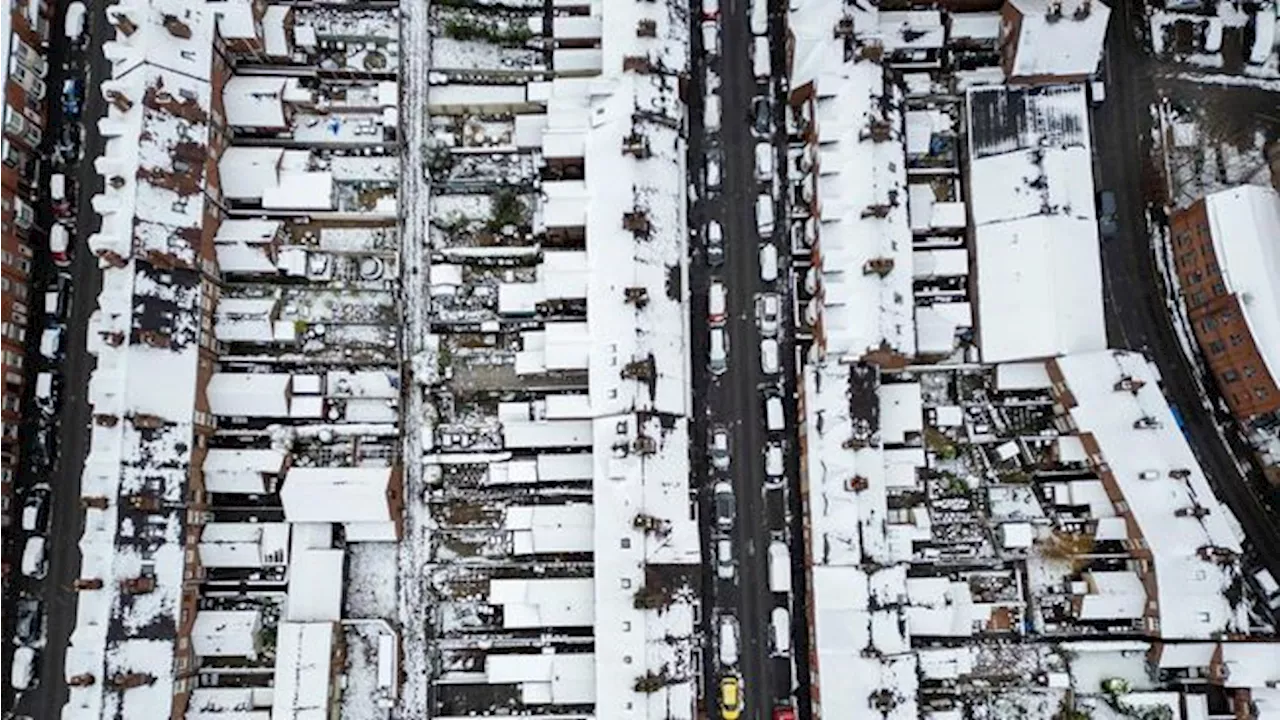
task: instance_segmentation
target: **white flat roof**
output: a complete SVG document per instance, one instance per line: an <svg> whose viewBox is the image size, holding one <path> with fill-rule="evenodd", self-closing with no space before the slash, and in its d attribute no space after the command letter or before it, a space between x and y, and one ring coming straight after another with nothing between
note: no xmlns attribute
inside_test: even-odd
<svg viewBox="0 0 1280 720"><path fill-rule="evenodd" d="M592 505L587 503L560 505L533 505L508 507L505 515L504 528L512 535L513 553L519 555L578 552L591 552L593 545L592 533L594 516Z"/></svg>
<svg viewBox="0 0 1280 720"><path fill-rule="evenodd" d="M255 658L258 652L257 635L261 625L261 613L256 610L198 610L191 632L192 647L197 656L214 657L242 657Z"/></svg>
<svg viewBox="0 0 1280 720"><path fill-rule="evenodd" d="M384 467L360 468L335 467L317 468L294 468L288 470L280 495L286 519L290 522L335 522L339 523L390 522L396 519L391 516L389 494L393 469Z"/></svg>
<svg viewBox="0 0 1280 720"><path fill-rule="evenodd" d="M511 579L491 579L489 583L488 604L502 606L503 628L524 628L586 627L594 624L594 581L590 578L548 578L536 579L515 578Z"/></svg>
<svg viewBox="0 0 1280 720"><path fill-rule="evenodd" d="M524 705L552 704L559 705L591 704L595 702L595 658L592 653L570 654L542 653L538 654L521 653L517 654L490 654L485 659L485 681L492 685L518 685Z"/></svg>
<svg viewBox="0 0 1280 720"><path fill-rule="evenodd" d="M341 619L341 604L343 589L343 575L345 551L340 549L295 549L289 568L288 590L284 618L289 621L302 622L335 621Z"/></svg>
<svg viewBox="0 0 1280 720"><path fill-rule="evenodd" d="M330 682L335 623L310 623L280 622L277 628L277 645L271 720L316 720L328 716L331 693Z"/></svg>
<svg viewBox="0 0 1280 720"><path fill-rule="evenodd" d="M1255 185L1246 185L1208 195L1205 201L1215 253L1228 291L1238 295L1243 315L1271 377L1280 383L1280 241L1280 195L1274 189Z"/></svg>
<svg viewBox="0 0 1280 720"><path fill-rule="evenodd" d="M211 413L220 416L271 417L289 417L289 391L291 375L282 373L219 373L213 374L208 383L206 391Z"/></svg>

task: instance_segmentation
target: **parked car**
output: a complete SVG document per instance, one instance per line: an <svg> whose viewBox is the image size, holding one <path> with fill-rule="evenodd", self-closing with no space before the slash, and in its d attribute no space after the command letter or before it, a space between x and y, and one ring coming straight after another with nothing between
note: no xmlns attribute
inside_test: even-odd
<svg viewBox="0 0 1280 720"><path fill-rule="evenodd" d="M772 375L777 374L780 370L780 363L779 346L778 341L774 338L763 338L760 343L761 361L761 372L766 375Z"/></svg>
<svg viewBox="0 0 1280 720"><path fill-rule="evenodd" d="M717 149L707 153L705 167L706 187L709 189L716 189L720 187L721 183L721 172L720 153Z"/></svg>
<svg viewBox="0 0 1280 720"><path fill-rule="evenodd" d="M71 264L69 254L70 248L70 235L67 226L60 222L52 224L48 237L50 254L54 264L59 267L67 267Z"/></svg>
<svg viewBox="0 0 1280 720"><path fill-rule="evenodd" d="M720 54L720 38L718 25L714 19L705 19L701 25L702 40L703 50L706 54L714 56Z"/></svg>
<svg viewBox="0 0 1280 720"><path fill-rule="evenodd" d="M702 0L701 6L702 8L702 15L704 19L709 19L717 17L719 14L719 0Z"/></svg>
<svg viewBox="0 0 1280 720"><path fill-rule="evenodd" d="M69 296L70 276L60 271L46 288L44 298L44 313L47 320L62 320L67 310Z"/></svg>
<svg viewBox="0 0 1280 720"><path fill-rule="evenodd" d="M40 352L43 357L51 361L55 361L61 358L63 349L64 326L60 324L54 324L47 327L42 331L40 343Z"/></svg>
<svg viewBox="0 0 1280 720"><path fill-rule="evenodd" d="M23 646L15 650L11 664L11 685L15 690L24 691L38 685L38 678L35 672L38 658L37 650L27 646Z"/></svg>
<svg viewBox="0 0 1280 720"><path fill-rule="evenodd" d="M1098 204L1098 219L1100 235L1105 239L1109 239L1118 235L1119 227L1117 216L1118 209L1116 196L1113 191L1105 190L1099 193Z"/></svg>
<svg viewBox="0 0 1280 720"><path fill-rule="evenodd" d="M717 541L716 549L717 567L717 577L724 580L731 580L735 577L736 571L735 562L733 552L733 544L731 539L723 538Z"/></svg>
<svg viewBox="0 0 1280 720"><path fill-rule="evenodd" d="M41 488L37 488L30 491L24 499L20 523L23 531L35 533L45 533L48 520L49 498L50 494L48 490Z"/></svg>
<svg viewBox="0 0 1280 720"><path fill-rule="evenodd" d="M713 327L710 333L710 344L708 366L710 372L714 375L723 375L727 370L727 357L729 346L728 335L723 327Z"/></svg>
<svg viewBox="0 0 1280 720"><path fill-rule="evenodd" d="M753 100L752 111L753 129L757 136L768 139L771 133L773 123L771 102L765 97L757 97Z"/></svg>
<svg viewBox="0 0 1280 720"><path fill-rule="evenodd" d="M51 371L41 371L37 375L34 395L37 407L44 413L50 415L56 413L59 397L59 389L56 376Z"/></svg>
<svg viewBox="0 0 1280 720"><path fill-rule="evenodd" d="M81 130L78 123L67 123L62 126L56 145L57 159L64 163L74 163L78 158L81 141Z"/></svg>
<svg viewBox="0 0 1280 720"><path fill-rule="evenodd" d="M739 720L742 712L742 700L739 681L737 677L730 676L722 679L720 686L720 713L722 720Z"/></svg>
<svg viewBox="0 0 1280 720"><path fill-rule="evenodd" d="M87 9L85 4L79 0L75 0L68 5L64 22L64 35L74 43L78 43L83 37L87 15Z"/></svg>
<svg viewBox="0 0 1280 720"><path fill-rule="evenodd" d="M708 443L708 449L711 460L712 466L720 470L727 470L730 464L730 449L731 445L730 436L727 428L718 425L712 428Z"/></svg>
<svg viewBox="0 0 1280 720"><path fill-rule="evenodd" d="M764 452L766 476L770 479L776 479L783 475L784 471L784 455L782 446L777 442L772 441L767 444Z"/></svg>
<svg viewBox="0 0 1280 720"><path fill-rule="evenodd" d="M718 641L719 659L722 666L731 667L737 665L739 658L739 624L736 616L725 614L719 618Z"/></svg>
<svg viewBox="0 0 1280 720"><path fill-rule="evenodd" d="M79 116L81 109L81 84L79 78L69 78L64 81L62 91L62 106L64 115L71 117L75 117Z"/></svg>
<svg viewBox="0 0 1280 720"><path fill-rule="evenodd" d="M42 641L44 613L42 602L38 598L23 596L16 601L16 612L15 643L23 645L38 645Z"/></svg>
<svg viewBox="0 0 1280 720"><path fill-rule="evenodd" d="M769 242L761 244L759 253L760 273L761 280L768 282L772 282L776 280L778 276L778 256L776 246Z"/></svg>
<svg viewBox="0 0 1280 720"><path fill-rule="evenodd" d="M40 536L32 536L27 539L21 559L21 570L23 575L35 579L43 579L47 573L47 563L46 552L47 542L45 538Z"/></svg>
<svg viewBox="0 0 1280 720"><path fill-rule="evenodd" d="M756 300L756 312L758 328L763 336L771 337L776 335L779 327L780 299L779 295L775 293L765 293L758 296Z"/></svg>
<svg viewBox="0 0 1280 720"><path fill-rule="evenodd" d="M712 220L708 222L706 235L707 247L707 258L708 264L714 267L722 265L724 261L724 251L722 227L718 221Z"/></svg>
<svg viewBox="0 0 1280 720"><path fill-rule="evenodd" d="M713 501L716 526L722 530L732 529L736 516L736 502L734 492L730 483L722 481L716 483L713 489Z"/></svg>

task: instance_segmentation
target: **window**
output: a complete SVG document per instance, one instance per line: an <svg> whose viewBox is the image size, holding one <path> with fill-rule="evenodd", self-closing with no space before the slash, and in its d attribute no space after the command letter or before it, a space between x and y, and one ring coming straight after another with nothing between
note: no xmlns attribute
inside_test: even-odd
<svg viewBox="0 0 1280 720"><path fill-rule="evenodd" d="M25 202L19 199L15 201L15 221L18 226L23 229L29 229L34 224L35 218L35 214L33 208Z"/></svg>
<svg viewBox="0 0 1280 720"><path fill-rule="evenodd" d="M1222 378L1224 382L1229 383L1233 383L1239 381L1239 374L1235 370L1229 369L1222 373Z"/></svg>
<svg viewBox="0 0 1280 720"><path fill-rule="evenodd" d="M1216 355L1220 354L1225 351L1225 345L1220 341L1214 341L1208 344L1208 348L1211 354Z"/></svg>
<svg viewBox="0 0 1280 720"><path fill-rule="evenodd" d="M1264 386L1259 386L1254 389L1254 393L1256 397L1260 400L1266 399L1269 395L1269 390Z"/></svg>
<svg viewBox="0 0 1280 720"><path fill-rule="evenodd" d="M1256 373L1256 368L1252 365L1245 365L1243 369L1244 376L1248 378L1254 377Z"/></svg>
<svg viewBox="0 0 1280 720"><path fill-rule="evenodd" d="M1201 291L1197 291L1191 294L1191 303L1196 306L1203 304L1205 299L1205 294Z"/></svg>
<svg viewBox="0 0 1280 720"><path fill-rule="evenodd" d="M1243 336L1237 333L1234 333L1229 336L1230 343L1233 347L1241 345L1243 342Z"/></svg>
<svg viewBox="0 0 1280 720"><path fill-rule="evenodd" d="M1189 274L1188 279L1189 284L1197 284L1201 282L1203 278L1202 274L1197 271Z"/></svg>
<svg viewBox="0 0 1280 720"><path fill-rule="evenodd" d="M1219 281L1213 284L1212 289L1215 296L1220 296L1226 294L1224 282Z"/></svg>
<svg viewBox="0 0 1280 720"><path fill-rule="evenodd" d="M1223 324L1228 324L1233 320L1234 316L1233 312L1230 310L1223 310L1219 315L1219 321Z"/></svg>
<svg viewBox="0 0 1280 720"><path fill-rule="evenodd" d="M1191 238L1190 234L1186 232L1181 232L1176 235L1175 239L1177 246L1185 246L1190 243Z"/></svg>
<svg viewBox="0 0 1280 720"><path fill-rule="evenodd" d="M7 132L17 135L22 135L27 125L26 119L19 113L14 110L11 105L5 105L5 122L4 127Z"/></svg>
<svg viewBox="0 0 1280 720"><path fill-rule="evenodd" d="M1204 318L1201 324L1203 330L1210 331L1214 329L1217 325L1217 319L1211 316Z"/></svg>

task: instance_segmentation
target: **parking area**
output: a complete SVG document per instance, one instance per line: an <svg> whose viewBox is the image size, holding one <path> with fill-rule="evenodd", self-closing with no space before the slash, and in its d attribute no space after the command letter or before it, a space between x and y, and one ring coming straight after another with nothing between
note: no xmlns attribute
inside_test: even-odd
<svg viewBox="0 0 1280 720"><path fill-rule="evenodd" d="M15 481L16 529L6 533L4 551L14 571L5 586L5 603L16 610L5 614L6 635L14 640L4 651L13 659L4 687L6 705L20 716L42 717L43 709L63 703L62 660L76 609L72 587L78 556L80 512L78 501L88 409L82 394L70 389L84 386L91 368L86 358L84 333L69 332L70 328L86 328L99 283L96 259L83 249L86 238L96 229L77 222L79 217L93 217L90 201L99 178L84 158L96 156L102 144L95 124L103 101L85 90L106 73L96 34L103 21L78 0L56 6L48 51L49 114L41 146L41 201L36 207L36 225L48 231L48 244L35 248L28 304L31 316L28 331L26 419L20 428L23 464Z"/></svg>
<svg viewBox="0 0 1280 720"><path fill-rule="evenodd" d="M738 4L704 1L694 34L698 99L694 114L690 166L697 190L691 225L696 241L691 273L695 401L703 424L693 432L694 442L707 444L692 456L708 460L694 471L701 479L707 571L704 592L713 609L705 616L707 709L718 717L789 717L796 711L794 658L805 657L795 646L790 620L793 606L792 526L799 518L792 508L798 464L795 430L795 335L792 320L792 262L789 252L787 214L784 203L786 140L781 111L784 88L781 51L782 18L771 15L765 1Z"/></svg>

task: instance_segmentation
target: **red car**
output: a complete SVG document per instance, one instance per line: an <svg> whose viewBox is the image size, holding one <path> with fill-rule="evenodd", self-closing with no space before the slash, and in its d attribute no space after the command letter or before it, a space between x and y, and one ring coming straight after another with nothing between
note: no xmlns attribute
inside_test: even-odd
<svg viewBox="0 0 1280 720"><path fill-rule="evenodd" d="M61 223L55 223L49 232L49 248L54 264L59 267L66 267L70 265L69 251L70 237L67 227Z"/></svg>
<svg viewBox="0 0 1280 720"><path fill-rule="evenodd" d="M777 706L773 712L773 720L795 720L796 716L794 708L789 706Z"/></svg>

